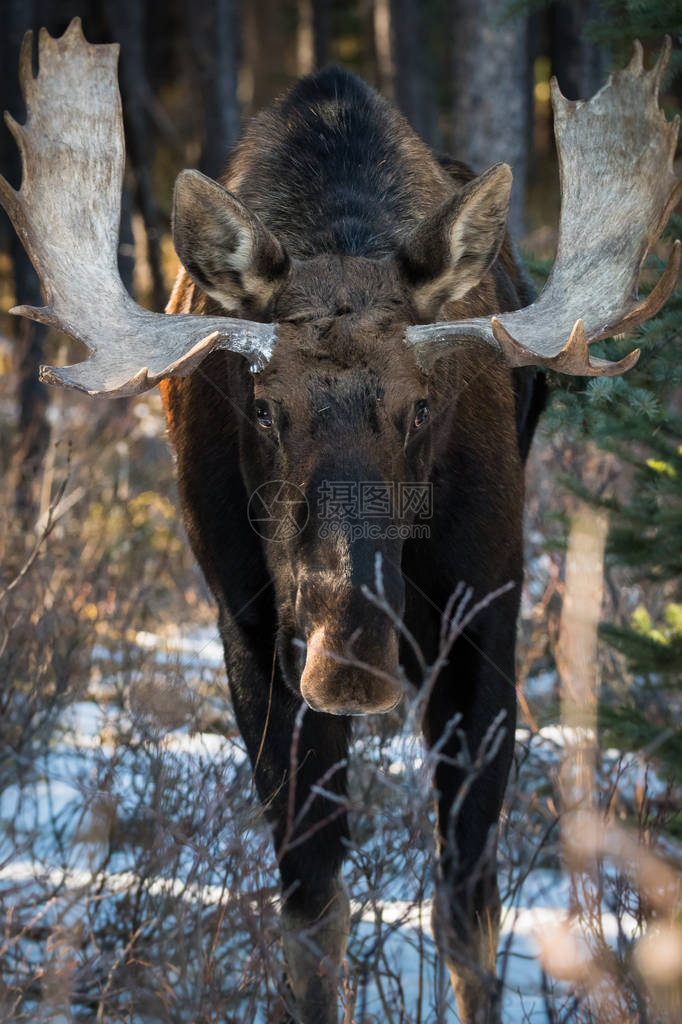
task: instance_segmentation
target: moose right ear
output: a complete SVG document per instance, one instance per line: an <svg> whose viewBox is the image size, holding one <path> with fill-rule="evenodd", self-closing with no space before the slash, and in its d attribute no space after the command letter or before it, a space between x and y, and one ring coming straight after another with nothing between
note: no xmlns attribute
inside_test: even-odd
<svg viewBox="0 0 682 1024"><path fill-rule="evenodd" d="M468 183L455 195L426 217L403 243L398 257L402 274L410 290L416 307L425 319L434 319L444 302L461 298L472 288L476 286L495 261L504 238L513 173L508 165L499 163Z"/></svg>
<svg viewBox="0 0 682 1024"><path fill-rule="evenodd" d="M227 312L244 315L264 314L289 271L290 261L282 245L256 215L231 193L216 182L195 170L184 170L178 177L175 185L172 224L174 246L180 259L191 278L201 289L221 303Z"/></svg>

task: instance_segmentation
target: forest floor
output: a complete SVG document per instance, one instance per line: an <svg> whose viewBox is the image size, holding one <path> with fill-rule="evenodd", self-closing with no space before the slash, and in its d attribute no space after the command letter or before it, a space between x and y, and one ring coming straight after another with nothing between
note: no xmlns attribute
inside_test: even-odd
<svg viewBox="0 0 682 1024"><path fill-rule="evenodd" d="M131 1000L138 1000L134 1021L220 1019L212 1011L229 1012L229 1021L268 1021L282 968L273 913L278 878L267 829L252 792L245 752L234 727L227 734L195 729L209 702L229 724L229 707L221 707L221 648L211 631L195 631L167 640L145 632L138 637L145 659L135 671L137 685L145 687L151 674L174 675L193 692L193 721L167 730L152 710L131 710L130 685L109 665L105 650L93 650L93 685L58 717L51 741L20 783L7 787L0 800L0 817L7 829L1 849L0 900L27 928L6 954L16 973L17 990L36 971L44 981L39 1005L25 992L15 1019L30 1019L40 1005L40 1020L91 1019L87 1004L102 1003L102 1020L127 1020ZM370 810L352 813L353 838L345 874L352 901L352 926L348 954L349 975L357 1022L455 1020L447 978L438 962L429 930L434 857L429 804L429 781L421 742L394 722L395 730L360 727L352 750L352 805ZM571 884L559 865L556 837L546 836L552 817L540 804L560 769L565 731L557 724L517 731L517 765L503 825L501 886L504 909L497 968L504 979L504 1022L580 1020L575 992L545 975L537 959L542 937L568 919ZM601 924L611 944L637 933L637 921L603 900ZM610 750L604 756L605 781L618 769L621 787L643 785L643 766ZM554 681L549 673L535 683L537 699L550 696ZM210 980L201 1002L195 993L208 973ZM159 703L169 700L165 682Z"/></svg>

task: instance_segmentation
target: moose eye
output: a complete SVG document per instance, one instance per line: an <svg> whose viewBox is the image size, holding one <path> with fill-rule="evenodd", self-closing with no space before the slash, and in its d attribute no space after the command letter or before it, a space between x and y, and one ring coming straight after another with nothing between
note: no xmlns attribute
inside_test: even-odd
<svg viewBox="0 0 682 1024"><path fill-rule="evenodd" d="M272 414L270 409L267 403L263 401L256 401L256 415L259 425L265 428L272 427L273 423Z"/></svg>
<svg viewBox="0 0 682 1024"><path fill-rule="evenodd" d="M416 430L430 420L430 413L427 401L422 400L416 403L415 413L413 425Z"/></svg>

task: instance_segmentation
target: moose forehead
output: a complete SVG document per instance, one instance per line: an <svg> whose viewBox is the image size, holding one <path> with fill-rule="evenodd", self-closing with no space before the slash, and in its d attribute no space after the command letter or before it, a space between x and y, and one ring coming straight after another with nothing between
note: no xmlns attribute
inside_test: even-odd
<svg viewBox="0 0 682 1024"><path fill-rule="evenodd" d="M278 322L278 340L270 364L256 379L255 398L269 398L285 405L307 406L311 416L322 410L331 414L327 420L370 414L377 402L387 407L417 398L425 389L426 385L413 354L404 343L405 331L414 314L394 262L389 259L377 260L326 255L293 265L289 280L277 301L275 315Z"/></svg>
<svg viewBox="0 0 682 1024"><path fill-rule="evenodd" d="M281 323L314 323L318 320L351 314L363 320L367 330L391 327L400 321L408 323L415 313L395 260L390 258L372 259L364 257L326 254L302 261L294 260L288 280L275 301L274 317Z"/></svg>

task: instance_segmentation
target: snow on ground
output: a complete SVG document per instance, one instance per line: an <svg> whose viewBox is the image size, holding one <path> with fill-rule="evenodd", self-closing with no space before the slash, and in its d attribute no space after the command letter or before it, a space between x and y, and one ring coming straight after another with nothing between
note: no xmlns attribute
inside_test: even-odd
<svg viewBox="0 0 682 1024"><path fill-rule="evenodd" d="M223 663L223 646L214 629L207 628L193 632L191 636L174 633L162 638L151 632L139 631L136 635L136 644L143 649L154 651L158 660L171 659L177 664L180 655L180 663L192 666L199 662L204 666L220 668Z"/></svg>
<svg viewBox="0 0 682 1024"><path fill-rule="evenodd" d="M86 699L71 706L62 716L58 737L21 786L9 786L0 797L0 822L12 824L13 850L9 856L7 840L0 848L0 892L20 886L27 898L57 887L62 899L71 891L86 892L95 886L113 893L125 892L139 880L124 851L98 861L97 844L89 841L84 822L95 814L102 797L97 767L110 761L114 773L118 813L134 815L143 781L135 754L116 748L115 737L133 725L128 712L111 702ZM354 898L352 945L359 958L370 954L380 912L384 936L383 957L402 984L406 1006L416 1005L419 992L427 1008L452 1002L442 969L424 969L436 962L430 931L431 904L428 890L421 903L416 903L414 863L423 864L423 877L429 877L432 850L425 848L407 872L389 878L378 906ZM497 966L505 979L504 1024L548 1020L538 964L538 939L567 918L568 882L559 872L543 868L530 871L511 904L505 905ZM210 732L189 733L188 729L176 729L162 736L157 747L178 765L199 769L209 764L220 764L224 779L242 771L248 786L247 756L240 740ZM428 785L420 739L400 734L379 745L375 736L354 753L385 766L386 780L406 780L410 787ZM149 633L138 634L137 642L163 665L169 658L187 668L218 667L222 662L222 650L212 630L203 634L161 639ZM225 899L224 882L204 874L201 881L192 880L189 860L184 877L149 877L146 884L149 894L169 894L189 903L216 905ZM531 735L527 729L517 730L517 741L545 757L548 766L556 763L557 752L578 737L556 724ZM371 978L358 992L357 1019L381 1019L381 995ZM616 942L619 924L606 910L604 920L607 937ZM635 761L623 771L630 784L636 785L640 767ZM262 825L255 824L252 838L262 843ZM636 923L625 921L626 929Z"/></svg>

